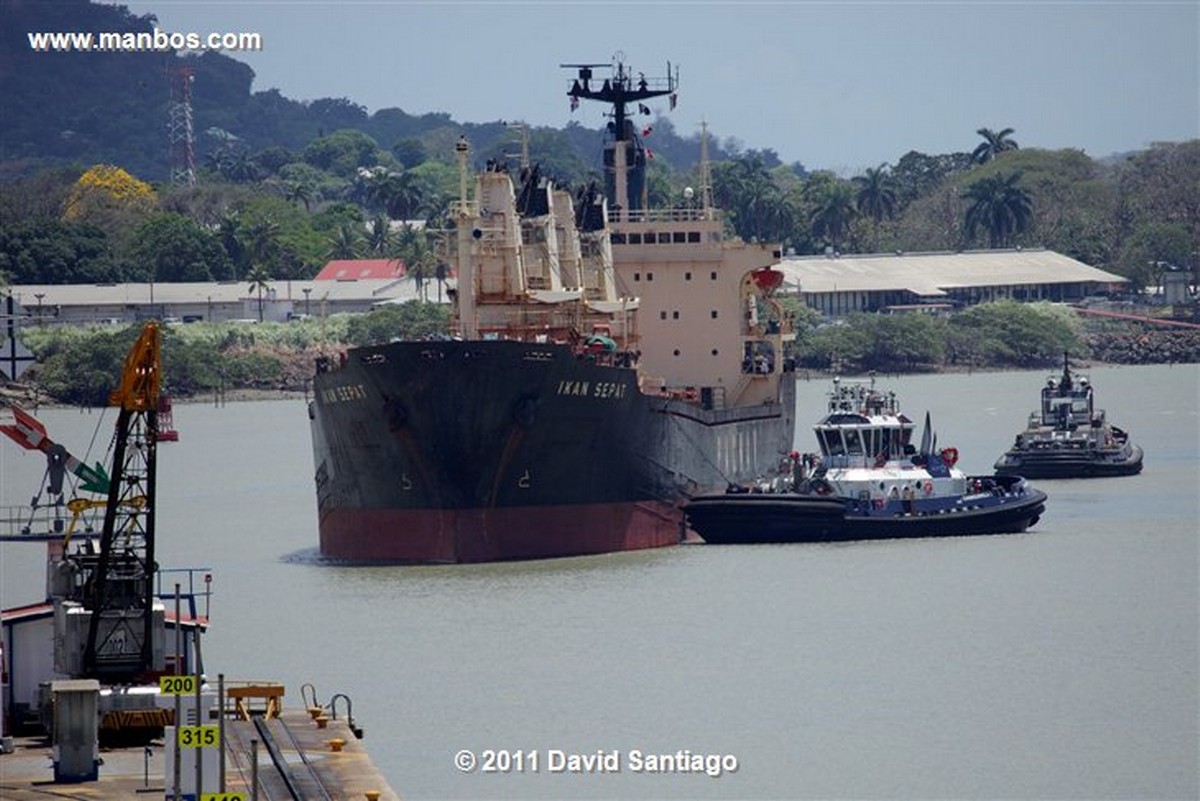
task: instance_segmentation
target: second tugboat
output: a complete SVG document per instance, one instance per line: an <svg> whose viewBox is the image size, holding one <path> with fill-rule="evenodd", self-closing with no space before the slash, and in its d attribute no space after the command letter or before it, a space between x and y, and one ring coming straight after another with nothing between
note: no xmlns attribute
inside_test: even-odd
<svg viewBox="0 0 1200 801"><path fill-rule="evenodd" d="M1049 377L1041 391L1041 409L1031 413L1025 430L1017 435L1013 446L994 464L998 474L1048 479L1125 476L1139 473L1143 466L1143 449L1130 441L1128 433L1107 421L1105 411L1095 409L1093 388L1087 377L1071 372L1068 355L1064 353L1064 364L1061 378Z"/></svg>
<svg viewBox="0 0 1200 801"><path fill-rule="evenodd" d="M782 543L985 534L1021 532L1034 525L1044 510L1046 495L1018 477L968 476L955 466L959 455L953 447L935 448L928 416L919 450L912 442L914 422L901 412L894 393L877 391L873 383L844 383L836 378L827 413L814 427L820 450L819 456L791 454L792 476L751 488L732 486L724 493L698 496L685 506L689 524L708 544Z"/></svg>
<svg viewBox="0 0 1200 801"><path fill-rule="evenodd" d="M691 494L763 473L790 449L794 422L794 375L783 362L783 344L795 335L774 294L782 282L779 248L728 238L705 177L698 194L686 192L677 208L647 208L646 151L628 114L634 105L644 114L650 99L669 96L673 108L678 76L649 80L620 64L570 66L578 72L568 84L569 102L597 101L609 107L603 187L586 187L573 196L544 179L535 165L512 175L503 164L488 163L468 193L468 143L459 141L460 197L453 205L449 262L457 278L455 338L357 348L318 365L310 407L321 551L326 556L353 561L469 562L591 554L677 544L683 532L682 501Z"/></svg>

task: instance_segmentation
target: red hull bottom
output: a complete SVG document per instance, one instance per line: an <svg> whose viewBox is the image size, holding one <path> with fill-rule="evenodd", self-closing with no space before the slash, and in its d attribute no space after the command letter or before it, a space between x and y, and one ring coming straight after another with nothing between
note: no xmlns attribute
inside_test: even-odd
<svg viewBox="0 0 1200 801"><path fill-rule="evenodd" d="M328 511L320 521L320 548L323 555L336 559L393 563L441 563L478 562L575 556L662 547L677 544L681 541L682 512L675 506L663 503L625 503L493 509L344 509Z"/></svg>

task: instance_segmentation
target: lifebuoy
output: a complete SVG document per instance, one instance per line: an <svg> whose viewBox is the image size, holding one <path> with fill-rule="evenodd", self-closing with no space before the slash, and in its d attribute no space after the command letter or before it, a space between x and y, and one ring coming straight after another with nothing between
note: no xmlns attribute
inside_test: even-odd
<svg viewBox="0 0 1200 801"><path fill-rule="evenodd" d="M924 483L922 488L925 495L930 495L933 491L933 486L932 481L926 480Z"/></svg>
<svg viewBox="0 0 1200 801"><path fill-rule="evenodd" d="M943 460L949 467L953 467L959 458L958 450L954 447L948 447L941 450L940 454Z"/></svg>

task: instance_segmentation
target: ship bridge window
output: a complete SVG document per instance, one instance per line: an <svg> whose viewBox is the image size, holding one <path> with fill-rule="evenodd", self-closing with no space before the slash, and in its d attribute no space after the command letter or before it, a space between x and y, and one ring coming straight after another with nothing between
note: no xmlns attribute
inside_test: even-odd
<svg viewBox="0 0 1200 801"><path fill-rule="evenodd" d="M674 243L686 243L686 236L685 232L673 232L672 237Z"/></svg>
<svg viewBox="0 0 1200 801"><path fill-rule="evenodd" d="M713 270L710 274L710 280L715 281L717 280L717 272Z"/></svg>
<svg viewBox="0 0 1200 801"><path fill-rule="evenodd" d="M840 431L836 429L817 431L820 445L823 453L830 456L839 456L845 454L845 447L843 443Z"/></svg>
<svg viewBox="0 0 1200 801"><path fill-rule="evenodd" d="M853 455L862 455L863 449L859 431L854 429L849 429L844 432L845 445L847 453Z"/></svg>
<svg viewBox="0 0 1200 801"><path fill-rule="evenodd" d="M610 238L612 244L626 244L626 235L623 233L619 233L613 232Z"/></svg>
<svg viewBox="0 0 1200 801"><path fill-rule="evenodd" d="M629 244L642 244L642 235L639 233L630 233L628 236L628 240Z"/></svg>
<svg viewBox="0 0 1200 801"><path fill-rule="evenodd" d="M688 231L687 234L687 241L690 243L698 243L701 241L700 232L696 231Z"/></svg>
<svg viewBox="0 0 1200 801"><path fill-rule="evenodd" d="M636 283L637 282L641 280L641 276L640 272L635 272L633 275L633 279Z"/></svg>
<svg viewBox="0 0 1200 801"><path fill-rule="evenodd" d="M686 271L684 277L685 277L685 281L691 281L692 279L692 274L690 271Z"/></svg>

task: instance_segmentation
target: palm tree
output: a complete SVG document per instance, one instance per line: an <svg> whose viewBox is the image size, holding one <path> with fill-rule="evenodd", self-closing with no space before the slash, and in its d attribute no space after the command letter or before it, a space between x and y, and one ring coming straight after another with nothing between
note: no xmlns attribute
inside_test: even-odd
<svg viewBox="0 0 1200 801"><path fill-rule="evenodd" d="M387 254L391 243L391 233L388 219L382 215L376 215L370 222L367 239L367 250L370 254L383 256Z"/></svg>
<svg viewBox="0 0 1200 801"><path fill-rule="evenodd" d="M878 229L884 218L890 219L895 216L896 192L895 183L886 164L882 164L877 168L868 168L863 175L857 176L852 180L857 188L855 200L858 213L868 215L873 220L872 249L877 248Z"/></svg>
<svg viewBox="0 0 1200 801"><path fill-rule="evenodd" d="M234 271L234 280L238 280L238 270L246 266L247 251L242 221L236 212L228 212L220 221L218 227L218 236L233 265Z"/></svg>
<svg viewBox="0 0 1200 801"><path fill-rule="evenodd" d="M811 229L814 236L824 236L835 249L839 249L844 234L857 213L852 188L848 182L840 181L827 187L818 199L811 217Z"/></svg>
<svg viewBox="0 0 1200 801"><path fill-rule="evenodd" d="M262 322L264 317L263 308L263 292L269 289L271 276L267 268L261 264L256 264L252 269L247 277L251 282L248 291L257 293L258 305L259 321Z"/></svg>
<svg viewBox="0 0 1200 801"><path fill-rule="evenodd" d="M1032 198L1028 191L1018 185L1022 175L1018 172L1007 174L999 174L978 180L969 186L964 196L973 202L964 215L968 237L973 238L979 227L984 227L988 230L990 247L995 248L1009 247L1016 236L1027 230L1033 218Z"/></svg>
<svg viewBox="0 0 1200 801"><path fill-rule="evenodd" d="M268 267L276 261L280 248L279 238L280 230L279 224L272 217L265 217L247 225L243 224L240 228L240 234L246 254L250 263L263 265Z"/></svg>
<svg viewBox="0 0 1200 801"><path fill-rule="evenodd" d="M426 233L406 224L392 244L391 252L394 260L405 264L406 276L416 284L418 296L427 299L427 282L432 279L440 281L444 279L444 268L439 275L437 254L428 240Z"/></svg>
<svg viewBox="0 0 1200 801"><path fill-rule="evenodd" d="M359 258L360 238L355 226L350 223L342 223L329 240L330 244L326 257L331 260L355 259Z"/></svg>
<svg viewBox="0 0 1200 801"><path fill-rule="evenodd" d="M286 199L290 202L299 202L303 203L306 212L310 211L310 205L313 198L314 188L310 182L306 181L290 181L285 183L284 187Z"/></svg>
<svg viewBox="0 0 1200 801"><path fill-rule="evenodd" d="M997 133L987 128L980 128L976 132L985 139L978 145L972 153L972 161L980 165L990 161L1002 152L1019 149L1018 143L1010 138L1011 134L1016 133L1014 128L1005 128Z"/></svg>
<svg viewBox="0 0 1200 801"><path fill-rule="evenodd" d="M424 203L424 191L412 173L411 172L391 173L385 179L383 192L384 206L388 215L393 219L406 220L415 218Z"/></svg>

